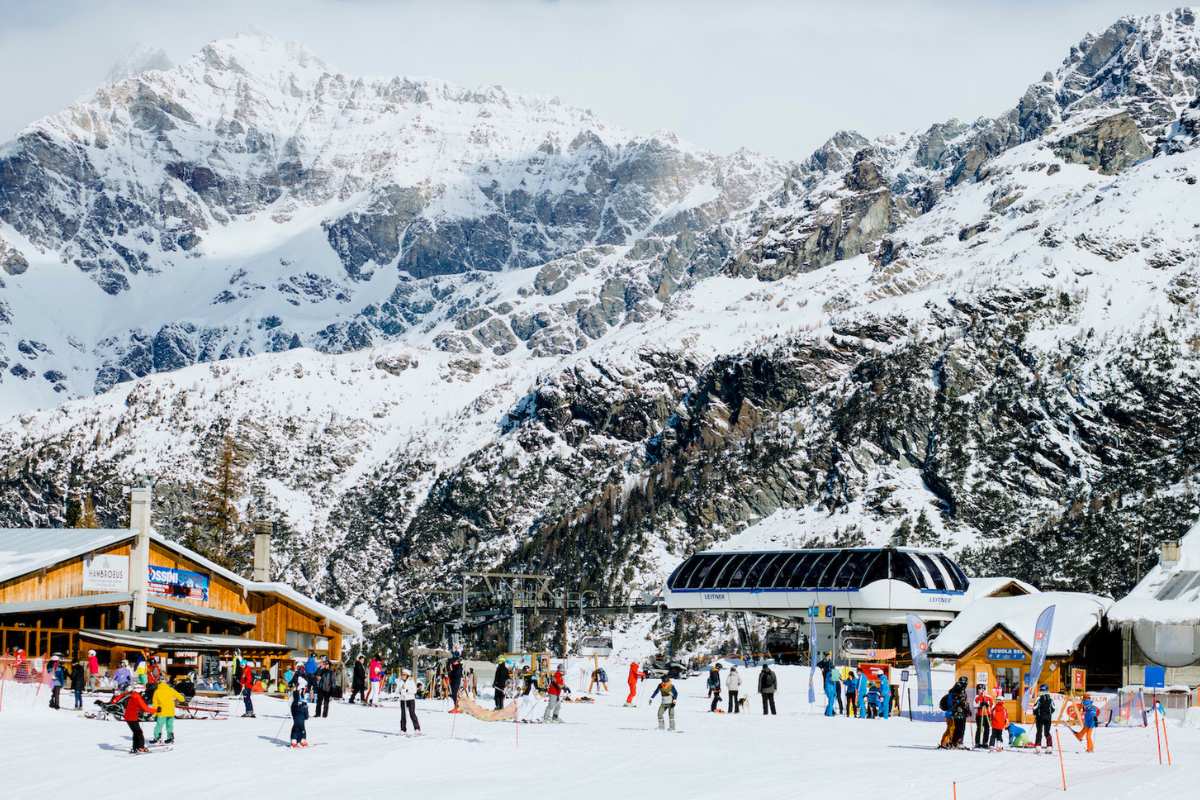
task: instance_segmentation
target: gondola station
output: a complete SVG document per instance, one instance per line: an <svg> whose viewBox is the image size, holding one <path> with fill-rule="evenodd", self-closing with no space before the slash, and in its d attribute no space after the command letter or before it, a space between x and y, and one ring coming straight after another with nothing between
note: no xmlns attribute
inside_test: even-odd
<svg viewBox="0 0 1200 800"><path fill-rule="evenodd" d="M151 527L151 490L139 487L131 491L131 527L127 529L0 529L0 649L10 658L15 655L33 662L55 655L76 660L94 649L102 671L112 672L126 656L161 656L169 674L194 673L197 685L223 689L229 665L235 654L267 669L276 661L314 656L339 661L347 638L362 636L359 621L313 599L284 583L270 581L270 532L256 532L253 575L248 579L161 535Z"/></svg>

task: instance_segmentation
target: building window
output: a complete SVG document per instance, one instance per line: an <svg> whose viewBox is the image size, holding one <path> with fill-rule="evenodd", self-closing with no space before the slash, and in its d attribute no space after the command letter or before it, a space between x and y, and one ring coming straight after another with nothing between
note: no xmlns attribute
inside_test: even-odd
<svg viewBox="0 0 1200 800"><path fill-rule="evenodd" d="M1020 698L1021 690L1021 671L1019 667L994 667L997 684L999 688L998 696L1007 700L1016 700Z"/></svg>

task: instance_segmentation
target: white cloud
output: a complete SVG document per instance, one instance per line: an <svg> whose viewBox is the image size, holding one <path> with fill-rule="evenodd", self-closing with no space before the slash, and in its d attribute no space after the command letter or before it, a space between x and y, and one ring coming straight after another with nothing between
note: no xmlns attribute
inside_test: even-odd
<svg viewBox="0 0 1200 800"><path fill-rule="evenodd" d="M333 66L351 74L435 76L468 85L500 83L513 91L555 95L572 104L591 108L607 120L639 132L667 129L710 149L727 152L740 146L799 159L839 128L854 128L868 135L920 127L953 116L965 119L1000 113L1014 103L1028 84L1056 65L1085 32L1101 30L1121 15L1164 10L1143 0L1021 0L1006 2L796 2L673 0L511 0L507 2L342 0L266 0L253 4L220 0L196 3L119 0L104 5L76 0L47 4L0 0L0 74L5 75L4 102L0 104L0 139L7 139L29 122L91 92L120 58L140 44L164 48L177 63L209 40L252 29L303 43Z"/></svg>

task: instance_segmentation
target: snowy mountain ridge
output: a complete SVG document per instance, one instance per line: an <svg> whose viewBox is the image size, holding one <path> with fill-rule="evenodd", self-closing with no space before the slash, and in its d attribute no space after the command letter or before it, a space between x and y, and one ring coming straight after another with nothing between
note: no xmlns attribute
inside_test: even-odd
<svg viewBox="0 0 1200 800"><path fill-rule="evenodd" d="M781 166L743 153L721 159L658 139L589 144L598 161L541 151L536 197L593 209L485 269L449 269L451 259L409 260L413 238L391 250L407 193L392 191L394 175L342 195L323 179L311 208L295 181L265 208L243 214L200 190L202 251L237 233L299 231L288 241L358 306L375 290L374 311L331 323L339 299L290 305L275 255L249 260L239 281L205 283L217 256L183 257L105 299L115 309L151 281L189 274L174 290L182 306L227 285L232 301L205 306L205 329L246 330L244 316L277 312L278 321L254 336L282 338L276 352L223 360L210 352L49 411L17 414L0 428L0 513L11 523L61 524L74 493L91 491L104 518L121 514L120 488L133 480L156 480L165 527L186 531L201 478L227 435L247 456L243 513L282 518L283 576L402 635L437 611L412 602L465 567L534 568L613 598L656 582L682 554L738 536L756 523L797 527L788 543L909 543L949 547L972 569L1113 594L1127 588L1157 539L1178 536L1200 512L1192 475L1200 463L1199 420L1200 154L1193 146L1200 60L1194 12L1185 10L1126 20L1082 41L1005 116L872 140L843 131L802 164ZM526 190L488 166L453 185L480 189L470 213L491 214ZM74 268L46 259L5 280L16 327L14 287L41 271L94 285ZM293 204L284 221L266 220L283 203ZM594 180L639 165L614 184ZM453 252L445 237L424 253ZM582 184L558 180L590 169ZM156 333L146 348L169 351ZM545 258L523 269L521 253ZM8 238L25 255L31 240Z"/></svg>

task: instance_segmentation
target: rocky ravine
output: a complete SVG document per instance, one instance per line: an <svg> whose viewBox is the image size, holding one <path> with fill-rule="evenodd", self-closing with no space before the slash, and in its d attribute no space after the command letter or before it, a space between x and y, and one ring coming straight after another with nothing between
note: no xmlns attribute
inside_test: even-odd
<svg viewBox="0 0 1200 800"><path fill-rule="evenodd" d="M1005 116L872 141L844 132L751 201L689 206L687 221L617 242L590 241L535 267L395 278L423 311L385 344L369 337L338 356L297 349L156 374L48 412L17 416L0 433L0 516L9 524L60 523L75 486L94 490L106 520L121 515L120 486L142 476L157 480L166 530L185 530L199 479L223 435L232 434L247 454L245 512L284 517L282 574L379 624L378 636L411 629L426 589L447 585L463 566L535 567L614 600L654 584L687 551L719 544L758 520L793 513L808 542L908 541L950 547L977 572L1016 575L1044 585L1120 593L1152 558L1157 541L1184 531L1200 510L1195 488L1200 231L1195 227L1200 157L1192 145L1200 59L1195 16L1185 10L1119 23L1082 41Z"/></svg>

